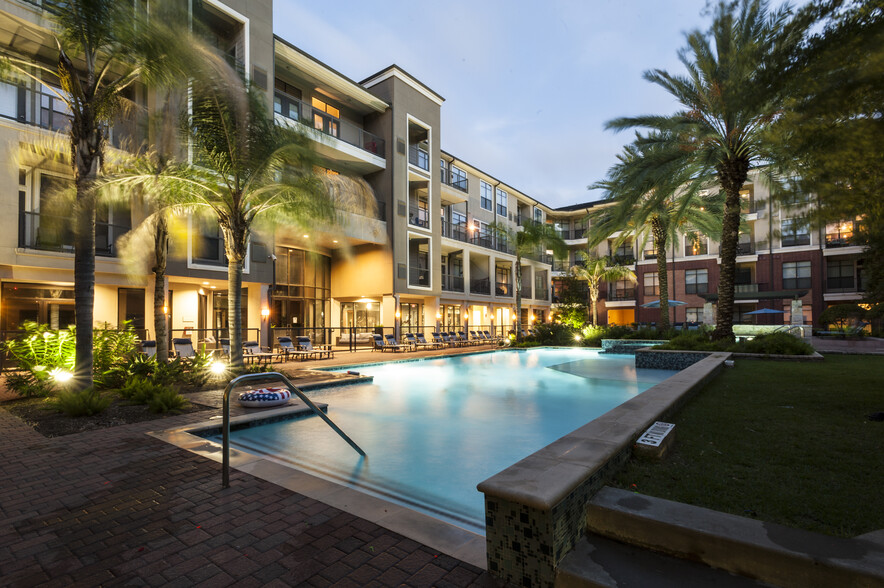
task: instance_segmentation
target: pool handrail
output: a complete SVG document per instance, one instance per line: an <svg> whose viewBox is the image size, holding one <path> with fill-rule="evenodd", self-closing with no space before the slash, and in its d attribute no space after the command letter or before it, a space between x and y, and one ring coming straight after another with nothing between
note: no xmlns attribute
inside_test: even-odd
<svg viewBox="0 0 884 588"><path fill-rule="evenodd" d="M222 427L222 488L229 488L230 444L230 422L229 399L231 391L238 385L246 381L275 379L283 382L294 396L295 395L320 417L352 447L362 456L366 456L365 452L336 425L327 415L305 396L303 392L293 385L286 376L278 372L244 374L233 379L229 382L224 391L222 412L223 416Z"/></svg>

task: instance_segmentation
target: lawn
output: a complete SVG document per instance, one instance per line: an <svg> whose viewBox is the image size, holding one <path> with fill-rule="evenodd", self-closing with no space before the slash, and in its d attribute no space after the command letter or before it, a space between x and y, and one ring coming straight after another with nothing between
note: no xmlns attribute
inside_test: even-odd
<svg viewBox="0 0 884 588"><path fill-rule="evenodd" d="M614 484L640 493L837 536L849 537L884 528L884 422L869 421L868 415L884 411L884 356L827 356L823 362L796 363L736 359L736 367L726 369L674 417L676 436L674 450L661 461L632 459Z"/></svg>

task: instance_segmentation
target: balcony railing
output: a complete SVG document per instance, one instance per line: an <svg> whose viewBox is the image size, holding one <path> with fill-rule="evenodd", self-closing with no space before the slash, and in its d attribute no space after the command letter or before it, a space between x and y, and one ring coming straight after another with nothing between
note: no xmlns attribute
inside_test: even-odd
<svg viewBox="0 0 884 588"><path fill-rule="evenodd" d="M463 242L468 242L468 238L466 229L466 225L458 223L459 224L453 224L449 221L442 219L442 236L445 237Z"/></svg>
<svg viewBox="0 0 884 588"><path fill-rule="evenodd" d="M459 276L451 275L443 273L442 276L442 280L441 289L445 291L458 292L462 293L464 290L464 276Z"/></svg>
<svg viewBox="0 0 884 588"><path fill-rule="evenodd" d="M442 172L442 176L441 180L443 184L446 184L454 188L463 192L468 192L468 179L465 175L453 174L448 170L443 168L441 171Z"/></svg>
<svg viewBox="0 0 884 588"><path fill-rule="evenodd" d="M609 288L608 291L606 300L611 301L626 301L635 300L635 288Z"/></svg>
<svg viewBox="0 0 884 588"><path fill-rule="evenodd" d="M708 245L705 243L699 243L685 242L685 256L693 256L704 255L708 254Z"/></svg>
<svg viewBox="0 0 884 588"><path fill-rule="evenodd" d="M511 282L496 282L495 289L495 296L502 296L513 297L513 287Z"/></svg>
<svg viewBox="0 0 884 588"><path fill-rule="evenodd" d="M546 287L542 288L536 288L534 299L537 300L549 300L549 289Z"/></svg>
<svg viewBox="0 0 884 588"><path fill-rule="evenodd" d="M657 254L656 250L646 250L642 253L644 261L645 260L656 260L657 258Z"/></svg>
<svg viewBox="0 0 884 588"><path fill-rule="evenodd" d="M737 255L751 255L755 253L755 243L751 242L739 242L737 245Z"/></svg>
<svg viewBox="0 0 884 588"><path fill-rule="evenodd" d="M560 260L554 260L552 266L552 271L561 272L566 272L570 271L570 263L566 261Z"/></svg>
<svg viewBox="0 0 884 588"><path fill-rule="evenodd" d="M23 248L49 251L74 252L74 233L71 218L43 214L36 212L21 212L19 222L19 247ZM108 257L116 255L117 248L116 243L118 239L132 229L128 226L100 222L96 222L96 255Z"/></svg>
<svg viewBox="0 0 884 588"><path fill-rule="evenodd" d="M861 245L855 234L848 234L835 233L833 234L825 234L825 248L835 248Z"/></svg>
<svg viewBox="0 0 884 588"><path fill-rule="evenodd" d="M827 277L826 284L826 293L844 293L862 291L862 287L857 287L854 276Z"/></svg>
<svg viewBox="0 0 884 588"><path fill-rule="evenodd" d="M803 246L810 245L810 238L809 234L795 234L791 235L782 235L781 241L782 243L782 247L788 247Z"/></svg>
<svg viewBox="0 0 884 588"><path fill-rule="evenodd" d="M409 163L418 167L426 171L429 171L429 155L428 151L417 144L413 144L409 146Z"/></svg>
<svg viewBox="0 0 884 588"><path fill-rule="evenodd" d="M630 265L635 263L635 259L634 255L630 253L631 254L612 254L608 256L607 261L609 265Z"/></svg>
<svg viewBox="0 0 884 588"><path fill-rule="evenodd" d="M282 116L328 135L335 137L349 144L380 157L385 157L385 143L383 139L350 122L334 117L282 92L276 91L274 95L274 110Z"/></svg>
<svg viewBox="0 0 884 588"><path fill-rule="evenodd" d="M484 278L482 279L476 279L470 281L470 293L475 294L490 295L490 278Z"/></svg>
<svg viewBox="0 0 884 588"><path fill-rule="evenodd" d="M5 99L0 102L0 116L23 123L58 132L67 132L70 128L72 116L66 103L54 94L31 90L30 88L13 84L0 82L0 92L5 95Z"/></svg>
<svg viewBox="0 0 884 588"><path fill-rule="evenodd" d="M755 293L759 292L759 283L745 283L743 284L735 284L734 289L735 293Z"/></svg>
<svg viewBox="0 0 884 588"><path fill-rule="evenodd" d="M423 268L411 267L409 271L409 286L416 286L429 287L430 283L430 268Z"/></svg>

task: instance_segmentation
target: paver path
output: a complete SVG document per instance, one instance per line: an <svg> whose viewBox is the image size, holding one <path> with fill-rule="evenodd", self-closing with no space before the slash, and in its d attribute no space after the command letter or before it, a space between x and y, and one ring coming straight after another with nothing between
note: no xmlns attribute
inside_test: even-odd
<svg viewBox="0 0 884 588"><path fill-rule="evenodd" d="M221 491L219 465L150 437L143 433L207 419L212 413L204 412L50 439L44 438L0 407L0 586L57 586L274 586L496 586L486 572L339 510L235 470L231 474L231 488Z"/></svg>

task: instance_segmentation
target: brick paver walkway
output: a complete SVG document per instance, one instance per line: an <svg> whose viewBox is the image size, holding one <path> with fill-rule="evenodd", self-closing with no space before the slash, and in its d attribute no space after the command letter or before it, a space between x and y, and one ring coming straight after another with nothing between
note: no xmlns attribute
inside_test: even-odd
<svg viewBox="0 0 884 588"><path fill-rule="evenodd" d="M0 586L51 586L275 586L493 586L497 585L483 570L444 555L369 522L236 470L231 471L231 489L220 489L220 465L143 434L147 432L204 420L212 413L196 413L47 440L0 407Z"/></svg>

